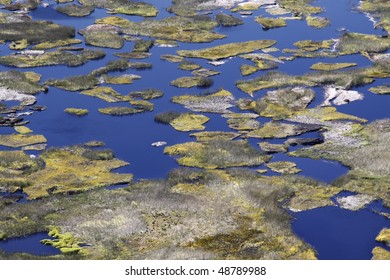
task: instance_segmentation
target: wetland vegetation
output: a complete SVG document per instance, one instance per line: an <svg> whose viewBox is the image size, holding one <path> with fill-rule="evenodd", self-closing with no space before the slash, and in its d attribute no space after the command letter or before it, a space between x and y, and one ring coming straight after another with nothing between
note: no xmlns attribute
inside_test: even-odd
<svg viewBox="0 0 390 280"><path fill-rule="evenodd" d="M0 2L0 259L321 259L317 244L310 244L291 228L297 213L325 207L348 209L353 214L375 202L383 204L380 210L369 210L384 219L381 231L368 234L375 244L362 258L390 259L389 238L390 179L389 56L390 7L385 0L363 0L345 10L346 19L354 8L359 30L345 28L327 8L330 1L293 0L203 0L145 1L111 0L48 1L7 1ZM58 249L58 255L39 256L23 251L12 253L1 249L2 242L43 232L48 235L41 244ZM316 177L318 167L327 181Z"/></svg>

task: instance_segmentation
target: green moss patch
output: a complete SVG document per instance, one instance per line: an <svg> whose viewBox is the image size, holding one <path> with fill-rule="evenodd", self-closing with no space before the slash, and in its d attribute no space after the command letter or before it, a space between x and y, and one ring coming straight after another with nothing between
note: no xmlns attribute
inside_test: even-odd
<svg viewBox="0 0 390 280"><path fill-rule="evenodd" d="M136 2L124 0L80 0L79 2L84 6L92 6L100 8L105 8L110 13L117 13L129 15L134 15L146 17L153 17L157 15L158 11L153 5L143 2Z"/></svg>
<svg viewBox="0 0 390 280"><path fill-rule="evenodd" d="M78 66L82 65L91 60L99 59L105 56L104 52L100 50L84 50L77 53L73 53L65 51L56 51L40 53L20 53L22 54L4 56L0 57L0 64L9 66L13 66L23 68L31 67L48 66L55 65Z"/></svg>
<svg viewBox="0 0 390 280"><path fill-rule="evenodd" d="M88 114L90 112L86 109L74 108L66 108L64 111L69 114L79 116L84 116Z"/></svg>
<svg viewBox="0 0 390 280"><path fill-rule="evenodd" d="M306 17L306 21L308 25L308 26L313 27L320 29L326 27L330 25L330 20L326 18L322 17L312 16L308 16Z"/></svg>
<svg viewBox="0 0 390 280"><path fill-rule="evenodd" d="M102 114L114 116L120 116L131 115L144 112L144 111L145 110L141 109L126 107L117 107L119 106L115 107L100 108L98 111Z"/></svg>
<svg viewBox="0 0 390 280"><path fill-rule="evenodd" d="M383 86L373 87L369 89L371 92L382 95L383 94L390 94L390 87L386 85Z"/></svg>
<svg viewBox="0 0 390 280"><path fill-rule="evenodd" d="M295 162L281 161L279 162L272 162L265 165L272 170L272 171L283 174L296 174L300 172L301 171L298 167L297 169Z"/></svg>
<svg viewBox="0 0 390 280"><path fill-rule="evenodd" d="M262 28L266 30L272 28L284 27L287 26L286 20L282 18L268 18L260 16L255 19L260 25L261 23Z"/></svg>
<svg viewBox="0 0 390 280"><path fill-rule="evenodd" d="M178 78L171 82L171 85L181 88L201 87L209 87L213 84L213 80L211 78L198 76L195 76L191 77L184 77Z"/></svg>
<svg viewBox="0 0 390 280"><path fill-rule="evenodd" d="M180 156L177 160L180 165L210 169L231 167L236 166L256 166L262 164L270 158L263 155L257 150L251 147L247 142L242 140L236 141L224 141L211 141L202 143L192 142L171 146L164 149L164 153L174 156Z"/></svg>
<svg viewBox="0 0 390 280"><path fill-rule="evenodd" d="M176 96L172 98L172 102L184 105L186 108L196 112L226 113L229 112L229 108L233 107L232 103L234 99L233 95L229 92L222 89L214 93L206 95L188 95Z"/></svg>
<svg viewBox="0 0 390 280"><path fill-rule="evenodd" d="M331 71L338 70L351 67L357 66L357 63L320 63L322 62L314 64L309 68L313 70L327 71Z"/></svg>
<svg viewBox="0 0 390 280"><path fill-rule="evenodd" d="M93 13L94 9L94 7L92 6L82 6L74 4L68 4L70 5L58 6L57 5L56 10L61 13L65 14L69 16L76 17L82 17L87 16Z"/></svg>
<svg viewBox="0 0 390 280"><path fill-rule="evenodd" d="M247 134L248 137L259 138L265 139L266 138L285 138L289 136L294 136L302 134L308 132L319 130L321 126L309 124L290 124L273 121L265 124L260 128L252 131Z"/></svg>
<svg viewBox="0 0 390 280"><path fill-rule="evenodd" d="M45 143L47 142L46 138L42 135L22 134L12 134L8 135L0 135L0 145L15 148L41 143Z"/></svg>
<svg viewBox="0 0 390 280"><path fill-rule="evenodd" d="M92 96L92 97L96 97L108 102L118 102L129 101L130 99L128 96L124 96L118 93L113 89L109 87L98 87L90 90L86 90L79 92L82 94Z"/></svg>
<svg viewBox="0 0 390 280"><path fill-rule="evenodd" d="M206 16L195 16L191 17L171 17L160 20L150 20L138 22L132 22L120 17L110 17L96 20L96 23L115 25L121 27L124 33L130 35L138 35L171 40L186 42L200 43L201 42L210 42L215 40L224 38L224 35L213 32L213 30L218 24L217 22Z"/></svg>
<svg viewBox="0 0 390 280"><path fill-rule="evenodd" d="M232 43L204 49L196 50L181 50L177 52L180 56L198 58L202 58L210 60L217 60L234 56L241 54L248 53L265 48L270 47L276 43L276 41L270 40L255 40L257 41L252 41L236 43Z"/></svg>
<svg viewBox="0 0 390 280"><path fill-rule="evenodd" d="M193 114L189 113L185 113L175 118L171 121L169 122L172 127L179 131L205 130L204 129L206 128L202 125L209 121L209 118L203 115Z"/></svg>
<svg viewBox="0 0 390 280"><path fill-rule="evenodd" d="M145 100L149 100L161 97L164 95L162 91L158 90L159 89L149 88L151 89L147 89L138 91L134 91L129 93L129 96L133 98L140 98Z"/></svg>
<svg viewBox="0 0 390 280"><path fill-rule="evenodd" d="M95 24L91 25L84 29L78 32L83 35L85 39L86 44L100 47L104 47L118 49L122 48L124 44L124 39L119 35L119 31L117 27L111 25L103 24Z"/></svg>

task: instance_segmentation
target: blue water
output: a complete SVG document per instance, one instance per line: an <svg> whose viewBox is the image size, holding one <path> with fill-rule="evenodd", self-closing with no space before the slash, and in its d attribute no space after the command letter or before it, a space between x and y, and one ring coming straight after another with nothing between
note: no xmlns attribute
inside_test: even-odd
<svg viewBox="0 0 390 280"><path fill-rule="evenodd" d="M276 39L279 51L270 54L277 56L289 56L281 51L285 48L295 48L292 44L299 40L316 40L335 39L341 37L340 29L363 33L381 34L381 30L374 30L371 22L362 14L354 10L358 1L344 0L340 1L322 0L314 4L324 8L325 12L321 15L331 19L331 26L318 30L308 27L305 21L288 20L287 27L264 31L253 19L258 15L267 15L264 9L254 12L253 16L241 17L245 25L234 27L217 27L215 31L228 36L224 39L200 44L179 43L179 48L167 48L153 47L149 58L138 61L153 63L153 69L140 71L130 69L122 73L142 75L142 78L129 85L109 85L122 94L153 87L161 90L165 93L164 97L152 101L155 107L154 111L131 116L115 117L98 114L98 108L110 106L127 106L125 103L111 104L101 100L51 87L48 93L39 95L37 104L47 106L48 110L24 117L31 122L27 125L37 134L43 134L48 140L48 147L65 146L84 143L93 140L105 141L107 148L113 149L117 158L127 161L131 164L115 171L134 174L134 180L165 177L170 170L179 166L175 160L169 156L163 154L164 147L152 147L151 142L164 141L171 145L195 140L188 133L178 132L168 125L154 123L154 116L162 112L174 110L184 112L188 111L183 106L169 102L172 96L201 93L206 90L196 88L180 89L169 85L170 81L183 76L191 76L190 72L177 69L178 64L160 60L162 54L175 54L178 49L196 49L218 45L224 43L262 39ZM333 207L327 207L295 214L297 219L293 224L294 231L301 237L316 248L321 259L370 259L372 247L376 246L375 237L381 228L390 225L387 219L374 213L380 202L375 202L366 210L353 212ZM389 117L388 109L390 104L389 96L380 96L367 91L370 87L389 83L389 79L378 79L375 83L354 89L364 94L364 100L337 107L339 111L357 116L372 121L378 119ZM242 78L239 68L242 64L251 62L236 56L220 66L213 66L201 59L191 59L206 68L218 71L222 74L213 77L214 85L207 90L227 89L232 92L237 100L250 97L235 86L235 80L255 78L269 71L261 71ZM328 183L348 172L347 168L338 163L322 160L289 157L285 154L274 154L272 161L294 161L301 170L301 175ZM80 67L58 66L18 69L22 71L34 71L43 75L42 80L86 74L114 59L119 59L112 54L132 51L134 42L126 42L121 50L104 49L107 55L103 59L91 61ZM102 9L96 9L90 16L82 18L71 18L55 11L55 1L50 1L50 8L41 7L31 13L34 19L50 20L60 24L73 26L78 30L85 28L99 18L112 16ZM360 55L352 55L336 58L298 59L278 65L278 70L293 75L302 75L311 71L309 66L318 62L355 62L361 67L370 66L372 62ZM0 248L8 252L16 252L15 249L25 252L54 254L59 252L48 252L54 248L39 244L39 240L48 237L43 232L39 234L0 243ZM205 114L211 119L205 126L208 131L232 131L227 125L227 121L218 114ZM155 5L159 9L158 20L172 15L165 10L171 5L171 0L159 0L157 1L145 1ZM84 117L70 116L63 111L68 107L87 108L90 113ZM316 96L310 107L315 107L323 101L323 88L315 88ZM321 138L319 132L311 132L298 137ZM143 17L118 15L133 21L142 21ZM13 133L11 128L0 127L0 134ZM14 52L3 45L0 52L4 55ZM262 98L266 90L254 93L254 99ZM287 139L274 139L266 141L273 143L282 143ZM260 139L250 139L249 141L255 148ZM0 72L16 68L0 66ZM258 118L261 124L270 120L266 118ZM28 251L31 246L37 246L34 252ZM301 147L290 147L291 152ZM96 49L80 43L79 46ZM239 112L239 108L232 108L234 112ZM2 146L0 150L12 150ZM267 175L278 175L270 171ZM77 32L76 38L83 39ZM37 155L37 151L27 153ZM212 17L219 12L214 10ZM107 187L112 190L118 186ZM121 73L109 73L115 75Z"/></svg>
<svg viewBox="0 0 390 280"><path fill-rule="evenodd" d="M4 241L0 241L0 249L8 253L26 253L41 256L47 256L59 254L61 253L61 251L51 246L45 245L39 242L44 239L51 239L47 234L47 232L41 232L37 233L23 237L18 238L14 238L8 239Z"/></svg>
<svg viewBox="0 0 390 280"><path fill-rule="evenodd" d="M367 209L364 209L356 212L342 209L334 206L325 207L293 214L296 219L292 224L293 231L306 242L313 245L318 254L318 258L324 260L353 260L372 259L371 251L375 246L386 247L383 243L376 242L375 239L382 228L390 227L390 220L382 216L376 214Z"/></svg>

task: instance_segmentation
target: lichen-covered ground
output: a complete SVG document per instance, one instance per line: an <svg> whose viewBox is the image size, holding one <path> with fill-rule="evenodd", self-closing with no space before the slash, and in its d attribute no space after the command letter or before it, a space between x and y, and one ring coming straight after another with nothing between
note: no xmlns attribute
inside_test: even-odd
<svg viewBox="0 0 390 280"><path fill-rule="evenodd" d="M390 5L384 0L362 0L357 8L374 22L371 35L345 30L319 40L299 37L293 44L280 46L276 38L267 38L267 32L287 30L290 25L302 24L314 33L334 29L319 1L301 0L177 0L162 9L156 1L99 0L59 1L26 0L22 1L0 1L0 168L0 241L46 231L49 237L41 243L60 249L61 254L43 257L22 252L10 253L0 250L0 259L314 259L318 256L314 247L300 239L291 229L291 213L327 206L341 207L355 211L374 201L381 201L386 209L390 207L390 118L367 120L362 113L342 108L366 100L368 90L362 91L369 83L369 93L389 105L390 49L389 27ZM166 146L159 150L161 157L172 157L173 168L160 179L133 179L138 175L116 170L130 165L118 151L121 147L105 147L105 142L91 138L90 142L57 146L49 129L43 129L30 122L29 116L56 109L59 102L46 107L39 103L58 91L71 100L84 100L67 105L58 113L81 122L97 112L100 120L115 122L119 118L135 118L142 115L151 116L148 123L137 123L145 134L152 133L157 125L167 125L170 132L180 136L176 142L154 142L153 146ZM293 160L298 157L338 162L349 169L346 174L329 183L302 176L302 167ZM372 248L372 259L389 259L389 229L384 227L375 238L384 246ZM34 18L34 12L46 9L75 22L73 27ZM257 27L233 42L227 30L244 29ZM119 133L137 138L130 125L121 125ZM353 192L350 197L338 199L337 206L333 197L343 191ZM171 80L162 80L173 66L177 72ZM57 122L57 131L67 131L66 123ZM150 58L159 57L158 73ZM120 146L134 146L132 142L121 141ZM101 125L98 130L103 136L106 128ZM49 69L62 69L61 76ZM137 88L146 75L150 79ZM147 71L156 71L152 79ZM366 110L378 109L368 104ZM156 88L155 84L164 84L164 88ZM280 155L290 160L280 160Z"/></svg>

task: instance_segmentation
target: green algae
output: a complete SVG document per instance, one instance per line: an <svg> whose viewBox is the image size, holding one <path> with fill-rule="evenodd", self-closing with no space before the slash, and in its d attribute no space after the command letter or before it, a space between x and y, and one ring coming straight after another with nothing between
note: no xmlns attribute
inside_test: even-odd
<svg viewBox="0 0 390 280"><path fill-rule="evenodd" d="M219 34L212 31L218 24L217 22L206 16L194 16L192 17L171 17L160 20L148 20L140 22L134 22L118 17L111 17L99 19L95 22L98 23L115 25L121 27L124 33L130 35L154 37L155 38L172 40L184 42L190 42L194 43L209 42L219 39L225 38L225 35Z"/></svg>
<svg viewBox="0 0 390 280"><path fill-rule="evenodd" d="M256 22L257 22L261 25L264 30L267 30L273 28L283 27L287 26L286 20L282 18L268 18L260 16L255 18Z"/></svg>
<svg viewBox="0 0 390 280"><path fill-rule="evenodd" d="M328 18L313 16L307 16L306 19L307 25L311 27L314 27L320 29L326 27L330 25L330 21Z"/></svg>
<svg viewBox="0 0 390 280"><path fill-rule="evenodd" d="M171 85L181 88L201 87L209 87L213 84L213 80L211 78L199 76L195 76L191 77L182 77L178 78L171 82Z"/></svg>
<svg viewBox="0 0 390 280"><path fill-rule="evenodd" d="M42 135L22 134L10 134L8 135L0 135L0 145L8 147L16 148L34 144L45 143L47 142L46 138Z"/></svg>
<svg viewBox="0 0 390 280"><path fill-rule="evenodd" d="M302 169L297 168L295 162L281 161L279 162L272 162L265 165L272 170L272 171L283 174L296 174L302 171L300 170Z"/></svg>
<svg viewBox="0 0 390 280"><path fill-rule="evenodd" d="M88 114L90 112L86 109L74 108L67 108L63 111L65 112L72 115L80 116L84 116Z"/></svg>
<svg viewBox="0 0 390 280"><path fill-rule="evenodd" d="M183 50L177 51L178 55L186 57L201 58L211 60L217 60L230 57L252 52L261 49L270 47L277 42L273 40L256 40L254 41L250 41L237 43L233 43L221 45L214 47L197 50Z"/></svg>
<svg viewBox="0 0 390 280"><path fill-rule="evenodd" d="M209 121L209 118L203 115L193 114L189 113L185 113L175 118L171 121L169 123L173 128L179 131L184 131L184 132L188 131L197 130L204 130L205 128L204 124Z"/></svg>
<svg viewBox="0 0 390 280"><path fill-rule="evenodd" d="M180 165L210 169L244 166L256 166L268 161L271 157L262 155L259 151L253 148L245 140L230 141L222 140L220 141L211 141L199 143L197 142L190 142L167 147L164 149L164 153L174 156L180 156L176 160Z"/></svg>
<svg viewBox="0 0 390 280"><path fill-rule="evenodd" d="M99 59L104 57L105 53L100 50L84 50L75 54L70 52L64 51L56 51L40 53L31 55L27 53L27 54L8 55L0 57L0 64L9 66L13 66L23 68L31 67L48 66L55 65L78 66L82 65L91 60Z"/></svg>
<svg viewBox="0 0 390 280"><path fill-rule="evenodd" d="M96 97L108 102L119 102L128 101L131 99L127 96L124 96L118 93L113 89L109 87L105 87L101 86L102 87L97 87L93 89L81 91L80 93L86 95L93 96L91 97Z"/></svg>
<svg viewBox="0 0 390 280"><path fill-rule="evenodd" d="M65 14L69 16L76 17L84 17L89 15L93 13L94 11L94 7L92 6L86 6L84 5L82 6L74 4L68 4L70 5L58 6L56 7L56 11Z"/></svg>
<svg viewBox="0 0 390 280"><path fill-rule="evenodd" d="M172 102L184 105L186 108L196 112L224 113L229 113L229 108L233 107L232 103L234 100L233 94L225 90L221 89L214 93L209 94L205 95L187 95L175 96L172 98Z"/></svg>

